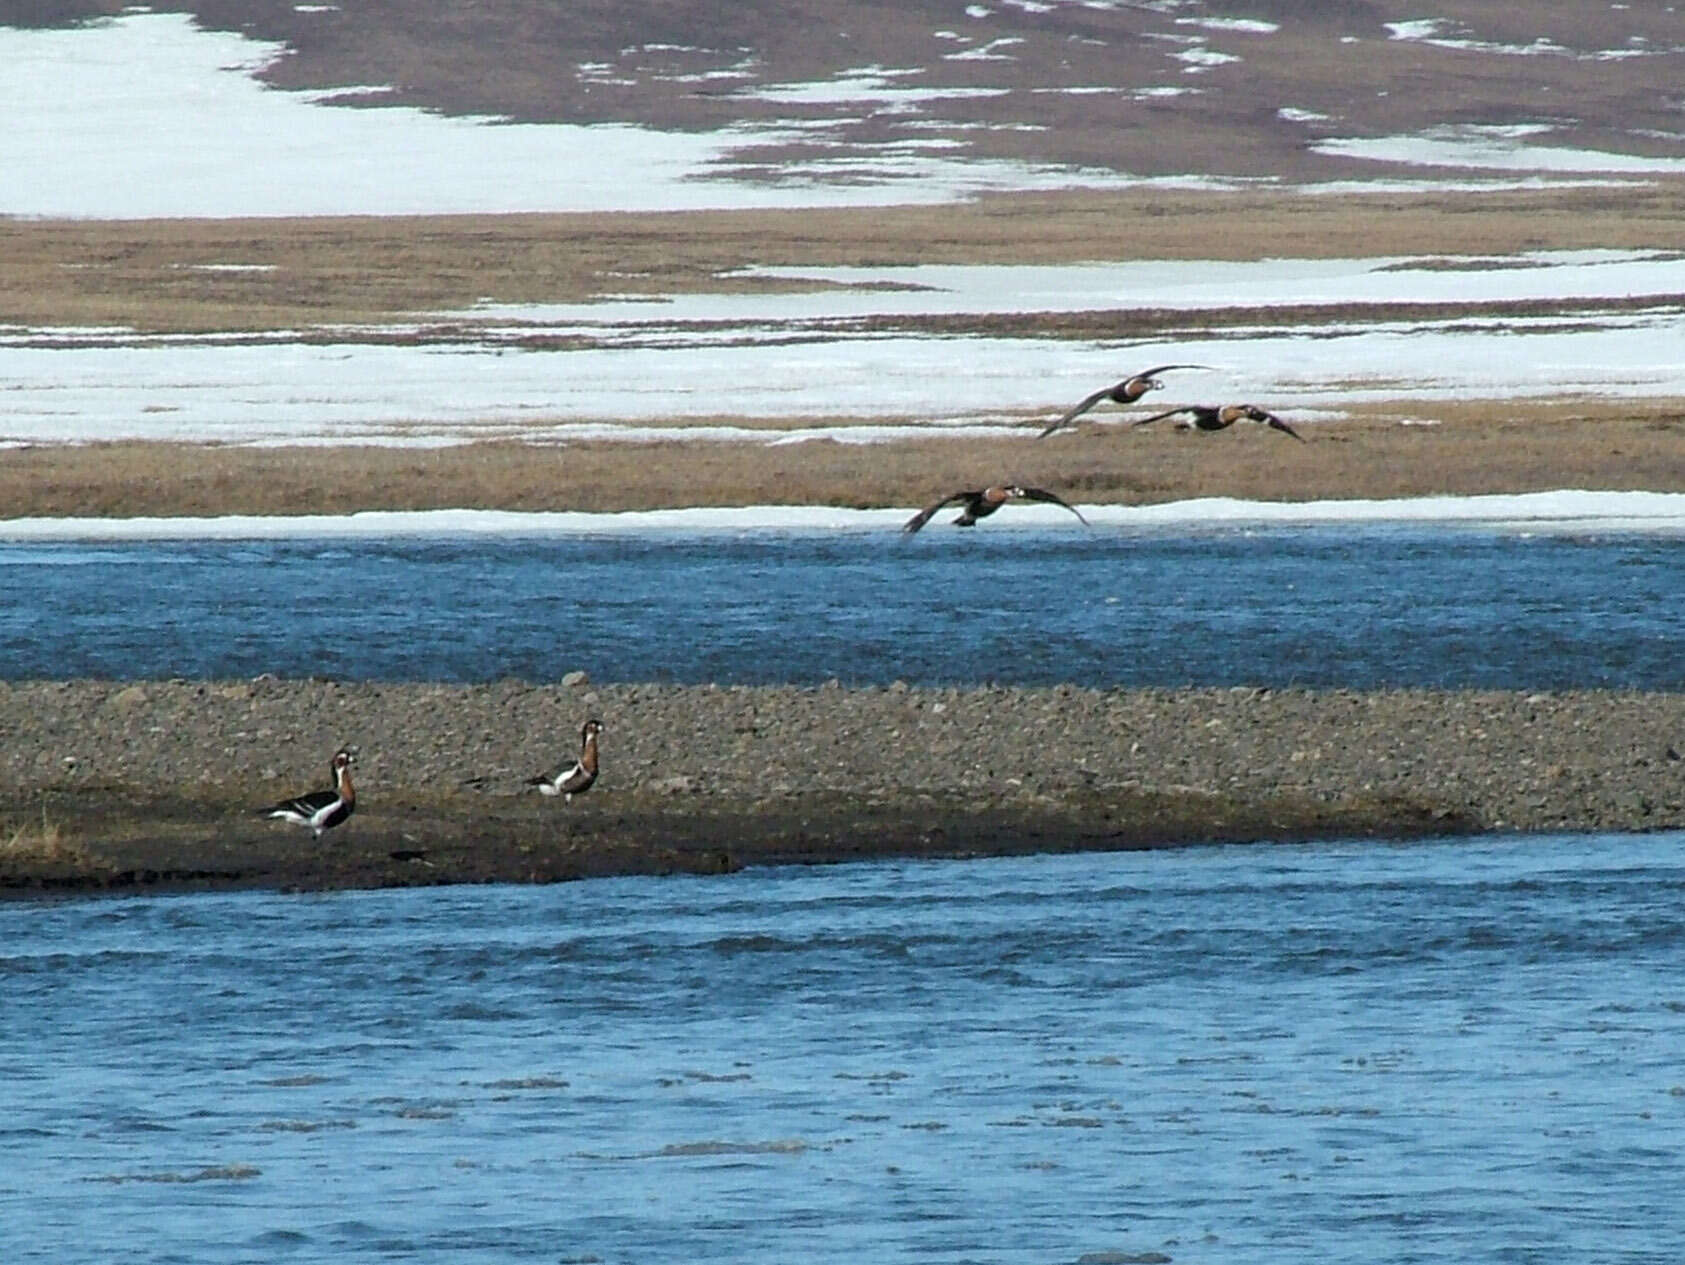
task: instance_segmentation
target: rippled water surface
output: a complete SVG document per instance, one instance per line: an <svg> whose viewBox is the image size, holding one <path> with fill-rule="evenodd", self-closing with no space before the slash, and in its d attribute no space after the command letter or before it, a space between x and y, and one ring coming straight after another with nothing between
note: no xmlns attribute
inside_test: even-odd
<svg viewBox="0 0 1685 1265"><path fill-rule="evenodd" d="M1654 836L1268 847L764 871L719 879L599 880L557 887L121 899L0 905L0 970L7 1038L0 1052L0 1260L15 1261L984 1261L1365 1262L1452 1260L1677 1262L1685 1248L1677 1179L1685 1129L1685 839Z"/></svg>
<svg viewBox="0 0 1685 1265"><path fill-rule="evenodd" d="M1659 835L1236 848L744 872L734 876L305 896L257 893L0 904L0 1262L510 1261L1375 1262L1434 1260L1674 1262L1685 1256L1677 1177L1685 1139L1685 837ZM330 675L348 679L549 679L577 666L604 680L844 681L1682 687L1680 542L1665 535L1369 527L1173 532L976 531L899 541L873 532L0 545L0 668L6 676Z"/></svg>
<svg viewBox="0 0 1685 1265"><path fill-rule="evenodd" d="M344 679L485 681L509 676L545 681L582 666L600 680L753 683L877 682L1144 685L1468 686L1529 688L1685 686L1685 541L1674 535L1388 526L1140 531L983 527L967 534L935 525L910 542L880 531L619 534L598 536L0 545L0 672L9 677L332 676Z"/></svg>

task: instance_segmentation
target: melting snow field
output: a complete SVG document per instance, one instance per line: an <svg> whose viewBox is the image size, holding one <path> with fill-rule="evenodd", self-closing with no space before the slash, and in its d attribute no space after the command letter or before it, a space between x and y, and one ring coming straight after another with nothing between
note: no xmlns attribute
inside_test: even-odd
<svg viewBox="0 0 1685 1265"><path fill-rule="evenodd" d="M797 442L820 437L863 443L934 431L962 438L1058 411L1102 385L1154 363L1189 362L1212 368L1177 375L1163 394L1164 406L1247 398L1312 424L1360 403L1425 403L1464 396L1528 399L1568 396L1685 397L1684 258L1647 252L1573 251L1461 262L1400 259L1110 264L1081 266L767 270L778 277L809 277L818 289L772 295L704 295L526 308L499 306L443 315L478 334L445 344L362 341L353 329L330 345L219 338L143 338L124 331L0 331L0 442L71 442L118 438L245 443L375 443L433 445L499 438ZM1072 310L1225 309L1259 308L1258 324L1143 344L882 333L863 324L873 318ZM1267 309L1287 305L1459 303L1474 295L1500 300L1556 299L1570 304L1563 315L1389 319L1303 325L1269 319ZM575 336L595 345L532 352L516 345L536 334ZM721 418L813 420L774 432L712 421ZM1628 313L1598 303L1649 296L1655 305Z"/></svg>
<svg viewBox="0 0 1685 1265"><path fill-rule="evenodd" d="M131 14L117 20L64 30L0 30L0 118L0 214L50 217L135 218L661 210L941 202L989 191L1127 183L1115 174L886 148L869 180L857 159L849 160L849 179L827 184L822 165L803 179L774 183L730 180L730 155L745 148L803 139L797 125L696 135L617 125L507 124L494 119L449 118L410 108L346 109L325 103L336 94L269 90L251 75L282 54L284 46L195 28L187 14ZM833 97L847 87L822 85Z"/></svg>
<svg viewBox="0 0 1685 1265"><path fill-rule="evenodd" d="M1181 187L1235 183L1193 175L1153 181L1114 172L945 154L942 145L899 139L836 161L806 160L776 181L735 179L734 156L758 146L826 142L827 124L799 120L714 133L670 133L624 125L508 124L496 119L449 118L409 108L346 109L330 104L343 90L312 93L269 90L253 75L284 52L283 45L196 28L188 15L131 12L115 19L58 30L0 28L0 215L113 218L635 210L859 205L950 201L987 191L1162 184ZM1320 140L1319 149L1393 164L1594 174L1678 171L1683 160L1636 158L1524 143L1550 126L1442 129L1424 137ZM1006 93L1007 88L924 88L900 81L912 72L874 67L819 83L769 85L743 91L761 100L846 103L910 114L932 100ZM1185 75L1239 59L1203 46L1197 35L1178 57ZM1277 26L1241 19L1196 18L1180 24L1269 38ZM1438 21L1395 24L1394 38L1444 43ZM1092 88L1142 97L1187 93L1175 85L1146 83ZM952 56L1010 60L1010 41L999 42ZM1596 54L1599 58L1648 55L1666 50L1633 47Z"/></svg>
<svg viewBox="0 0 1685 1265"><path fill-rule="evenodd" d="M735 179L734 155L755 147L800 142L825 145L826 124L802 121L713 133L670 133L624 125L508 124L495 119L449 118L409 108L346 109L330 103L344 91L286 92L266 88L253 75L285 52L280 44L196 28L188 15L135 12L69 29L0 29L0 215L113 218L635 210L859 205L950 201L987 191L1160 184L1182 187L1234 183L1191 175L1153 181L1113 172L944 154L943 146L902 139L840 159L834 171L823 158L792 167L777 181ZM1442 129L1423 137L1320 140L1322 150L1395 164L1595 174L1678 171L1682 160L1636 158L1524 143L1549 125L1527 127ZM1006 93L1005 88L924 88L899 81L914 72L874 67L820 83L769 85L743 91L759 99L843 103L910 114L932 100ZM1193 75L1236 59L1189 38L1182 73ZM1272 36L1276 25L1239 19L1180 19L1189 27ZM1144 83L1091 89L1141 97L1188 92L1173 85ZM1395 24L1394 38L1440 41L1438 22ZM953 54L977 59L1011 54L986 48ZM1663 49L1608 50L1607 57L1648 55Z"/></svg>
<svg viewBox="0 0 1685 1265"><path fill-rule="evenodd" d="M0 445L122 439L276 443L448 444L490 438L651 440L670 436L746 442L873 441L931 429L958 436L1027 425L1131 371L1171 360L1212 366L1175 377L1163 404L1257 400L1302 424L1372 401L1423 402L1452 397L1685 396L1684 259L1650 252L1581 251L1462 261L1401 259L1100 264L1055 268L943 267L800 271L813 288L771 296L719 295L439 314L466 332L452 341L393 342L403 329L329 331L336 338L142 337L128 330L0 328ZM281 47L195 28L185 15L137 13L69 30L0 30L0 215L116 217L735 207L958 199L982 190L1123 181L1117 174L1040 169L887 148L872 180L740 183L729 179L731 151L780 137L742 133L676 136L630 127L494 126L406 109L336 109L320 94L275 92L252 77ZM874 318L1080 310L1207 310L1260 309L1255 325L1143 342L948 337L870 328ZM1343 325L1297 324L1267 314L1284 305L1465 303L1470 299L1567 301L1561 314L1427 320L1378 313ZM1493 147L1526 145L1531 132L1473 131L1363 143L1394 163L1492 165ZM867 95L880 104L916 109L920 89L882 68L820 85L783 85L761 93ZM1201 18L1191 24L1269 39L1272 24ZM536 333L577 335L583 346L533 352L517 345ZM1601 171L1601 156L1550 149L1552 168ZM1439 26L1404 26L1397 39L1440 37ZM737 419L796 420L770 435ZM1647 299L1640 310L1616 310L1609 300Z"/></svg>

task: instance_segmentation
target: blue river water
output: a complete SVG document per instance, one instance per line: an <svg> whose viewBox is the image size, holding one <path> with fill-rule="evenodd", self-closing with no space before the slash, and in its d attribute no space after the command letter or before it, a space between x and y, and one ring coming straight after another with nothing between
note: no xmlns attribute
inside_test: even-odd
<svg viewBox="0 0 1685 1265"><path fill-rule="evenodd" d="M7 1033L0 1059L0 1258L8 1262L862 1262L1657 1262L1685 1260L1678 1177L1685 1137L1685 869L1678 835L1271 846L770 870L751 875L309 895L251 893L0 904L0 977Z"/></svg>
<svg viewBox="0 0 1685 1265"><path fill-rule="evenodd" d="M304 895L273 892L0 903L0 1262L65 1262L963 1262L1657 1262L1685 1260L1678 1180L1685 1136L1685 837L1650 835L1299 845L750 871L733 876ZM1178 532L954 531L903 542L864 532L0 545L0 676L305 676L404 680L551 679L581 666L603 681L1340 685L1681 688L1685 542L1665 534L1367 526Z"/></svg>
<svg viewBox="0 0 1685 1265"><path fill-rule="evenodd" d="M0 677L233 678L260 675L471 682L511 678L545 681L582 667L598 680L745 683L1076 683L1093 686L1298 685L1314 687L1679 688L1685 685L1685 539L1675 534L1372 525L1091 532L1040 528L937 530L905 542L891 533L778 531L332 540L0 544Z"/></svg>

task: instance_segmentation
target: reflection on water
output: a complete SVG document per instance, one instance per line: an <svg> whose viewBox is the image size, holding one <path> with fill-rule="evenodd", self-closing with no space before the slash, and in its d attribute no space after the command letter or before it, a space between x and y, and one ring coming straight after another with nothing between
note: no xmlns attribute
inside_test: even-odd
<svg viewBox="0 0 1685 1265"><path fill-rule="evenodd" d="M600 680L744 683L1075 683L1092 686L1268 685L1679 689L1685 682L1679 611L1685 603L1685 541L1665 534L1549 534L1372 525L1131 531L1017 525L965 533L933 526L912 542L881 532L654 533L599 536L0 545L0 673L8 677L331 676L346 679L481 681L510 677L549 681L582 666Z"/></svg>
<svg viewBox="0 0 1685 1265"><path fill-rule="evenodd" d="M1353 1261L1522 1259L1676 1261L1685 1242L1676 1211L1678 1146L1684 1134L1685 878L1677 835L1240 848L752 872L724 879L602 880L551 888L496 887L304 896L267 893L0 906L0 970L9 1034L0 1054L0 1256L7 1260L526 1260Z"/></svg>

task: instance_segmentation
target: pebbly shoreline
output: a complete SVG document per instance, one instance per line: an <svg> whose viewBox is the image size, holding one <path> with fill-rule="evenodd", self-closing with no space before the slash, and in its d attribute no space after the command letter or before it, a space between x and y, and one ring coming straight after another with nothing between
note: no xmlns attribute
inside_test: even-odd
<svg viewBox="0 0 1685 1265"><path fill-rule="evenodd" d="M1685 695L1598 692L1150 690L745 687L500 683L473 686L265 680L0 682L0 892L211 887L330 888L488 881L552 881L603 874L726 872L749 865L890 856L954 856L1336 837L1415 837L1483 831L1641 831L1685 826ZM327 758L342 743L359 747L357 814L317 846L305 831L255 817L252 807L328 783ZM576 753L579 724L590 715L603 719L603 772L594 790L569 804L541 798L521 784Z"/></svg>

